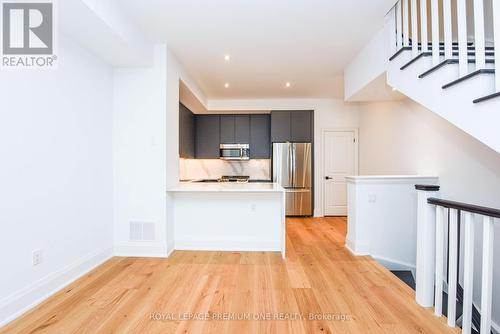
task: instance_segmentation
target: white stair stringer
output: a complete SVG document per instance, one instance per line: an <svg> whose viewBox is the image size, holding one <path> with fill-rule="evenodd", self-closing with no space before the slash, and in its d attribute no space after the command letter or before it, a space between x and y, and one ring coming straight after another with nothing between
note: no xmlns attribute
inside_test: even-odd
<svg viewBox="0 0 500 334"><path fill-rule="evenodd" d="M500 153L500 97L474 104L472 100L494 93L495 74L480 74L446 89L442 89L442 86L459 78L458 73L458 64L448 64L422 78L418 76L432 68L432 57L422 57L405 69L399 69L411 59L411 51L405 51L392 61L389 61L387 69L387 81L389 85L395 88L408 97L432 111L496 151ZM469 63L469 72L474 71L475 65Z"/></svg>

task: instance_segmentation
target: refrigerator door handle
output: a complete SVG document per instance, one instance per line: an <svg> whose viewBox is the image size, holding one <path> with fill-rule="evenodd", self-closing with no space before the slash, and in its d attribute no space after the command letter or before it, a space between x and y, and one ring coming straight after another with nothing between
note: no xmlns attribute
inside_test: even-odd
<svg viewBox="0 0 500 334"><path fill-rule="evenodd" d="M294 187L295 187L294 178L295 169L294 162L294 144L289 144L290 150L290 160L291 178L291 186Z"/></svg>
<svg viewBox="0 0 500 334"><path fill-rule="evenodd" d="M311 188L286 188L285 191L287 193L306 193L311 192Z"/></svg>
<svg viewBox="0 0 500 334"><path fill-rule="evenodd" d="M296 144L292 144L292 160L293 168L292 166L293 171L292 178L292 184L295 188L297 186L296 181L296 175L295 175L297 171L296 154Z"/></svg>

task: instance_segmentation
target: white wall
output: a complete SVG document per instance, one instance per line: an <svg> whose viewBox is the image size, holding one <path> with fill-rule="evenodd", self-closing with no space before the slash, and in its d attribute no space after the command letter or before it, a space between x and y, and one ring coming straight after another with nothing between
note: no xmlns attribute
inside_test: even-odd
<svg viewBox="0 0 500 334"><path fill-rule="evenodd" d="M2 268L0 279L0 325L101 262L112 254L112 150L111 125L112 69L62 35L59 39L59 67L55 70L2 71L0 75L0 157L0 227L0 261ZM32 266L32 250L41 249L43 262L36 267Z"/></svg>
<svg viewBox="0 0 500 334"><path fill-rule="evenodd" d="M319 102L315 105L314 122L314 138L315 180L314 184L315 188L314 193L315 195L314 216L322 216L324 207L323 194L323 188L324 184L323 179L323 132L327 129L357 129L359 122L358 116L359 104L347 104L340 100L324 100Z"/></svg>
<svg viewBox="0 0 500 334"><path fill-rule="evenodd" d="M156 45L154 52L154 65L146 68L118 68L114 70L113 87L113 179L114 201L114 238L116 255L147 256L167 256L166 237L166 174L167 162L165 153L167 148L166 129L167 79L167 58L165 45ZM153 241L129 241L129 222L153 223L155 227L155 237Z"/></svg>
<svg viewBox="0 0 500 334"><path fill-rule="evenodd" d="M500 155L430 111L409 100L399 102L383 103L362 105L360 113L360 175L381 174L408 174L437 175L440 179L442 198L455 200L493 207L500 208ZM476 270L475 283L480 281L480 269L481 229L478 223L476 235L475 266ZM500 324L500 284L494 284L494 301L493 318ZM495 242L494 281L500 281L500 243ZM480 285L476 284L474 294L476 302L479 298ZM500 223L496 223L496 237L500 236Z"/></svg>
<svg viewBox="0 0 500 334"><path fill-rule="evenodd" d="M153 56L153 45L148 42L144 36L120 5L119 1L85 0L66 0L57 2L57 11L62 15L57 15L58 25L63 32L69 37L90 52L96 55L112 66L151 66Z"/></svg>
<svg viewBox="0 0 500 334"><path fill-rule="evenodd" d="M346 240L347 247L356 255L371 255L390 270L415 270L417 244L416 240L417 230L417 192L414 184L438 184L438 178L430 176L378 176L357 176L348 178L348 232Z"/></svg>
<svg viewBox="0 0 500 334"><path fill-rule="evenodd" d="M114 202L115 250L117 255L140 256L166 256L174 249L173 212L174 208L171 196L166 193L167 188L175 186L179 180L179 85L180 79L192 91L197 93L201 100L205 99L200 90L180 63L165 45L155 45L154 62L152 67L128 68L119 68L114 71L113 122L114 156ZM153 223L155 227L155 241L129 241L129 222Z"/></svg>
<svg viewBox="0 0 500 334"><path fill-rule="evenodd" d="M207 102L203 92L199 87L191 76L171 51L168 48L166 53L167 59L167 84L166 91L167 95L166 112L166 130L166 188L171 188L178 184L180 175L179 166L179 112L180 92L181 80L184 87L188 89L203 105ZM167 247L169 254L174 248L174 200L171 193L167 193L166 204L167 215L166 219Z"/></svg>
<svg viewBox="0 0 500 334"><path fill-rule="evenodd" d="M387 67L386 44L386 37L387 39L386 29L382 28L373 37L344 70L344 93L345 99L350 99L359 91L386 71Z"/></svg>

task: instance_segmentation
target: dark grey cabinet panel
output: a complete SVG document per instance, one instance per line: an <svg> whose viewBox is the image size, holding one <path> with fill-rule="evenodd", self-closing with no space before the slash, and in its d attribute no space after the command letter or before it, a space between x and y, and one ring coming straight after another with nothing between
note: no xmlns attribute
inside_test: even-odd
<svg viewBox="0 0 500 334"><path fill-rule="evenodd" d="M181 158L195 158L195 116L188 108L181 104L179 106L179 154Z"/></svg>
<svg viewBox="0 0 500 334"><path fill-rule="evenodd" d="M269 159L271 156L270 126L270 115L250 115L250 157L253 159Z"/></svg>
<svg viewBox="0 0 500 334"><path fill-rule="evenodd" d="M195 152L196 158L203 159L215 159L219 158L220 130L220 119L219 115L196 115L196 150Z"/></svg>
<svg viewBox="0 0 500 334"><path fill-rule="evenodd" d="M291 131L290 122L290 111L273 111L271 114L271 142L285 142L290 141L291 136L290 129Z"/></svg>
<svg viewBox="0 0 500 334"><path fill-rule="evenodd" d="M290 113L291 120L290 124L291 128L291 137L290 142L312 142L312 111L295 111Z"/></svg>
<svg viewBox="0 0 500 334"><path fill-rule="evenodd" d="M250 137L250 122L249 115L220 115L220 144L228 144L239 143L237 144L249 143Z"/></svg>
<svg viewBox="0 0 500 334"><path fill-rule="evenodd" d="M250 141L250 116L248 115L235 115L234 118L234 142L243 144L251 142Z"/></svg>
<svg viewBox="0 0 500 334"><path fill-rule="evenodd" d="M313 111L273 111L271 114L271 142L312 142L313 138L313 130L312 126L313 122Z"/></svg>
<svg viewBox="0 0 500 334"><path fill-rule="evenodd" d="M233 115L221 115L220 118L220 143L223 144L230 144L235 143L235 116Z"/></svg>

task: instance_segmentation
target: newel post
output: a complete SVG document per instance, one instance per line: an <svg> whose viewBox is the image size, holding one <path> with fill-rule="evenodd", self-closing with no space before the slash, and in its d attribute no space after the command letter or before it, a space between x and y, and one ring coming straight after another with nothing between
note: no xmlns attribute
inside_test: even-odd
<svg viewBox="0 0 500 334"><path fill-rule="evenodd" d="M440 186L434 185L416 185L417 193L417 240L416 263L416 302L423 307L432 307L434 304L434 287L435 269L436 233L435 223L436 219L435 208L427 203L428 198L433 197L438 198Z"/></svg>

